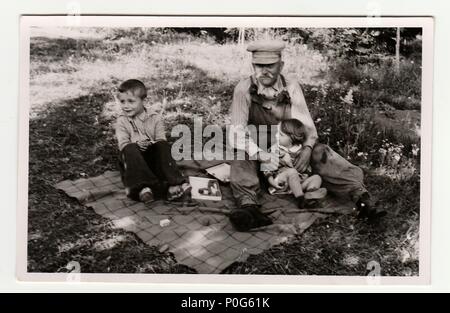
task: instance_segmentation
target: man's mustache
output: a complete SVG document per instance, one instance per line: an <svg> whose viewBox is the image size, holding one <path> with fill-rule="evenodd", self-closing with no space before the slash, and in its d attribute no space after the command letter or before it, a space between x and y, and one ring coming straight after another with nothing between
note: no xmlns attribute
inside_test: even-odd
<svg viewBox="0 0 450 313"><path fill-rule="evenodd" d="M260 74L256 76L258 79L261 78L271 78L269 79L273 78L273 75L268 73L269 74Z"/></svg>

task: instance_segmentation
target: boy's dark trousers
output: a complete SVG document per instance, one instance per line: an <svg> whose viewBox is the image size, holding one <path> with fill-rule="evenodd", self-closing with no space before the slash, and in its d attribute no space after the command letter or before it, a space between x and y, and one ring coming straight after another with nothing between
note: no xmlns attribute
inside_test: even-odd
<svg viewBox="0 0 450 313"><path fill-rule="evenodd" d="M170 145L165 141L158 141L147 148L147 151L141 151L136 143L131 143L125 146L120 153L119 164L122 180L126 189L127 196L139 202L139 193L145 187L150 187L155 197L162 198L166 196L168 187L182 184L187 181L178 168L176 162L172 159Z"/></svg>

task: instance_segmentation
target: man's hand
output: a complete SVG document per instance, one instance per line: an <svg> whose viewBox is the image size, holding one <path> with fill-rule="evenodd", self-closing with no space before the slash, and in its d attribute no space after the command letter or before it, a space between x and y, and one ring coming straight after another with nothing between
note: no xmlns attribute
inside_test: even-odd
<svg viewBox="0 0 450 313"><path fill-rule="evenodd" d="M281 158L280 159L280 165L283 166L289 167L293 168L294 166L293 161L288 153L287 153Z"/></svg>
<svg viewBox="0 0 450 313"><path fill-rule="evenodd" d="M310 161L312 150L310 146L304 146L299 152L296 156L294 163L294 165L298 172L301 173L305 172L307 168L310 163Z"/></svg>
<svg viewBox="0 0 450 313"><path fill-rule="evenodd" d="M148 147L154 143L153 141L149 140L140 140L142 141L137 141L136 143L141 151L143 151L147 150Z"/></svg>

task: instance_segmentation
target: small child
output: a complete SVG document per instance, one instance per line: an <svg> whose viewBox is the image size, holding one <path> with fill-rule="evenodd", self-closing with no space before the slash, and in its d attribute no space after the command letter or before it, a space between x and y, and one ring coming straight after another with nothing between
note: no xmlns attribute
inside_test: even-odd
<svg viewBox="0 0 450 313"><path fill-rule="evenodd" d="M171 149L166 139L164 124L161 118L155 113L148 111L144 106L144 101L147 95L147 89L141 81L135 79L131 79L122 83L114 94L115 99L121 107L122 113L116 121L116 135L120 152L119 163L122 179L126 189L127 196L135 200L147 203L153 201L155 196L160 197L166 197L171 200L189 197L191 188L187 180L181 173L171 155Z"/></svg>
<svg viewBox="0 0 450 313"><path fill-rule="evenodd" d="M296 154L301 150L305 137L304 125L298 119L288 119L280 122L278 126L278 144L271 147L269 152L279 153L279 167L275 171L265 172L265 176L268 178L268 182L278 191L291 191L297 199L297 203L300 209L306 206L310 207L318 204L325 197L327 192L325 188L321 188L322 180L319 175L310 175L311 169L309 167L306 173L298 173L293 164Z"/></svg>

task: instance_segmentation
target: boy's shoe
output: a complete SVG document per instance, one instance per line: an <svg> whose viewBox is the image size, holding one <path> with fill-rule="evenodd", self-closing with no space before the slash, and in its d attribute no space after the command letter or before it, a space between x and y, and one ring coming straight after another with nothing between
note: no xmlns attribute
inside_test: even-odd
<svg viewBox="0 0 450 313"><path fill-rule="evenodd" d="M370 221L373 221L378 219L386 215L387 213L385 210L376 208L371 199L369 194L366 192L361 195L361 197L357 200L356 205L356 207L358 211L358 217L361 218L366 218Z"/></svg>
<svg viewBox="0 0 450 313"><path fill-rule="evenodd" d="M139 194L139 200L144 203L148 203L154 201L154 197L152 191L149 187L146 187L142 189Z"/></svg>
<svg viewBox="0 0 450 313"><path fill-rule="evenodd" d="M325 188L320 188L314 191L310 191L306 192L304 196L305 202L305 204L304 202L306 208L320 207L327 194L327 189Z"/></svg>

